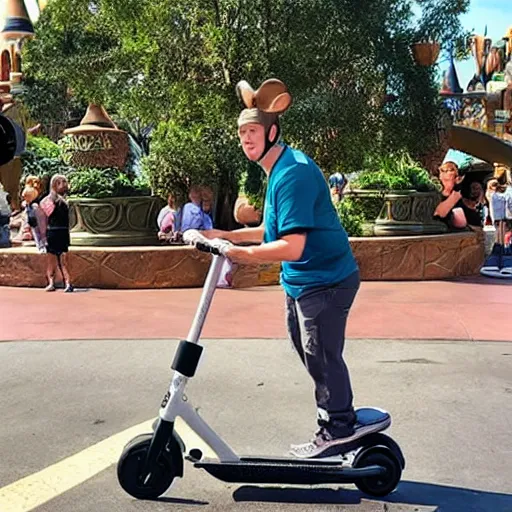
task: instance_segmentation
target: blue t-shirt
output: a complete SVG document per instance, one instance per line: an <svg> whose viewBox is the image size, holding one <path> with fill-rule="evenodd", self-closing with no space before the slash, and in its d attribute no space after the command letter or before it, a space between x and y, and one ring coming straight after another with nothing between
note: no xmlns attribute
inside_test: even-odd
<svg viewBox="0 0 512 512"><path fill-rule="evenodd" d="M284 146L283 152L271 171L266 194L264 213L264 243L275 241L289 234L306 233L306 245L299 261L282 263L281 283L287 294L294 298L298 298L309 289L334 285L342 281L356 271L358 267L352 252L347 235L340 222L330 196L328 185L322 172L312 160L300 151Z"/></svg>

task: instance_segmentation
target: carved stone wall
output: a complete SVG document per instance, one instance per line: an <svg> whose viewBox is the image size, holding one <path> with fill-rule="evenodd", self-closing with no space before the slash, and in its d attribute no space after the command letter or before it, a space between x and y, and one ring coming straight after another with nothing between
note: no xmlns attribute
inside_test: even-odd
<svg viewBox="0 0 512 512"><path fill-rule="evenodd" d="M384 238L377 237L351 239L351 244L364 280L418 280L441 279L473 275L477 275L484 260L484 239L483 232L462 232L440 235Z"/></svg>
<svg viewBox="0 0 512 512"><path fill-rule="evenodd" d="M477 275L484 260L484 248L483 233L464 232L460 233L432 236L391 237L381 238L375 237L351 239L351 244L360 267L362 280L418 280L439 279ZM210 257L189 247L176 246L174 247L72 248L69 257L69 265L73 283L78 287L139 289L144 288L174 288L202 286L209 266ZM45 256L37 253L35 248L20 248L0 249L0 285L45 287ZM234 287L241 288L263 285L279 284L279 265L274 264L251 266L239 266L233 276Z"/></svg>

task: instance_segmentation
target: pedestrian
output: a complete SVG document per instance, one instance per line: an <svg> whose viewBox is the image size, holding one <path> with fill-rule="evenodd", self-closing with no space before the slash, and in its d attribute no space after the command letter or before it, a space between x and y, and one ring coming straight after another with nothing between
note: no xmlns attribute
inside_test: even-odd
<svg viewBox="0 0 512 512"><path fill-rule="evenodd" d="M315 384L318 429L310 442L291 446L291 454L301 458L320 457L331 448L345 445L367 434L381 429L381 424L356 429L356 418L349 372L342 355L345 341L345 331L348 315L360 285L359 270L351 249L347 234L341 224L331 199L329 186L322 172L313 160L303 153L281 142L279 116L287 110L291 103L291 96L283 82L273 79L265 82L255 93L246 81L238 84L238 91L246 106L238 118L238 133L244 153L249 160L259 164L268 177L263 226L229 231L214 230L203 233L209 238L224 238L234 243L253 242L259 245L231 247L226 254L229 259L241 263L282 262L281 283L285 291L287 326L292 343Z"/></svg>
<svg viewBox="0 0 512 512"><path fill-rule="evenodd" d="M464 177L460 172L458 165L454 162L450 161L446 161L439 167L439 177L443 187L441 194L443 199L437 206L434 213L434 217L447 224L450 229L464 229L469 225L464 210L464 205L461 190Z"/></svg>
<svg viewBox="0 0 512 512"><path fill-rule="evenodd" d="M48 292L55 291L55 276L58 266L64 280L65 287L64 291L69 293L74 291L70 278L67 262L67 255L70 243L69 212L69 207L65 197L69 190L68 182L66 177L62 175L55 175L51 178L50 185L50 193L41 202L41 207L47 216L47 274L48 284L46 288Z"/></svg>
<svg viewBox="0 0 512 512"><path fill-rule="evenodd" d="M190 229L207 230L213 227L212 219L208 213L204 211L203 204L203 196L207 195L204 188L200 186L192 186L189 191L189 202L186 203L178 214L178 230L182 233ZM211 200L207 206L211 208Z"/></svg>

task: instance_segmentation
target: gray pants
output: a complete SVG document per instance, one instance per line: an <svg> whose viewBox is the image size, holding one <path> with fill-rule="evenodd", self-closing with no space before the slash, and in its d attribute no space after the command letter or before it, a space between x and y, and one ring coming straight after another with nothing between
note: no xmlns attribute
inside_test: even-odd
<svg viewBox="0 0 512 512"><path fill-rule="evenodd" d="M332 287L315 289L296 299L286 296L286 311L288 332L295 348L315 384L315 394L318 411L318 425L325 428L334 437L344 437L352 434L355 421L355 415L353 407L353 397L348 370L342 355L344 346L347 317L360 285L360 272L356 272L342 282Z"/></svg>

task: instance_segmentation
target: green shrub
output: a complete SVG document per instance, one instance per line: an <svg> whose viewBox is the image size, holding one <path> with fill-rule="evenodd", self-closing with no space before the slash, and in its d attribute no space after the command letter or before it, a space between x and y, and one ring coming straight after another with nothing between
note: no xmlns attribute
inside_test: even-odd
<svg viewBox="0 0 512 512"><path fill-rule="evenodd" d="M205 134L199 125L184 127L172 121L159 123L153 134L150 153L142 159L143 168L149 177L153 190L162 197L166 197L168 193L173 193L178 203L186 202L190 185L206 185L215 186L217 179L215 160L210 146L205 141Z"/></svg>
<svg viewBox="0 0 512 512"><path fill-rule="evenodd" d="M355 237L363 235L363 226L365 219L362 214L358 211L357 204L350 198L344 198L343 200L336 204L336 209L341 223L349 236Z"/></svg>
<svg viewBox="0 0 512 512"><path fill-rule="evenodd" d="M406 153L392 154L375 158L369 158L365 164L365 168L351 184L351 188L367 190L379 190L383 191L400 190L413 190L421 192L435 191L436 187L429 174L419 163L415 161Z"/></svg>
<svg viewBox="0 0 512 512"><path fill-rule="evenodd" d="M61 159L60 146L47 137L41 136L35 136L29 135L27 138L26 151L32 153L36 156L40 158Z"/></svg>
<svg viewBox="0 0 512 512"><path fill-rule="evenodd" d="M259 165L252 162L248 162L246 171L242 173L240 180L240 190L248 199L250 204L260 211L264 210L263 209L267 183L267 179L266 175Z"/></svg>
<svg viewBox="0 0 512 512"><path fill-rule="evenodd" d="M46 137L39 136L35 137L29 135L27 139L26 150L21 156L22 165L21 188L22 190L27 176L36 176L42 179L44 183L47 183L51 177L56 174L69 175L73 168L68 165L62 160L59 146ZM42 194L45 195L48 191L43 189Z"/></svg>
<svg viewBox="0 0 512 512"><path fill-rule="evenodd" d="M77 197L97 198L116 197L142 196L151 194L149 183L142 178L133 178L115 168L97 169L99 168L78 168L68 174L71 195Z"/></svg>

